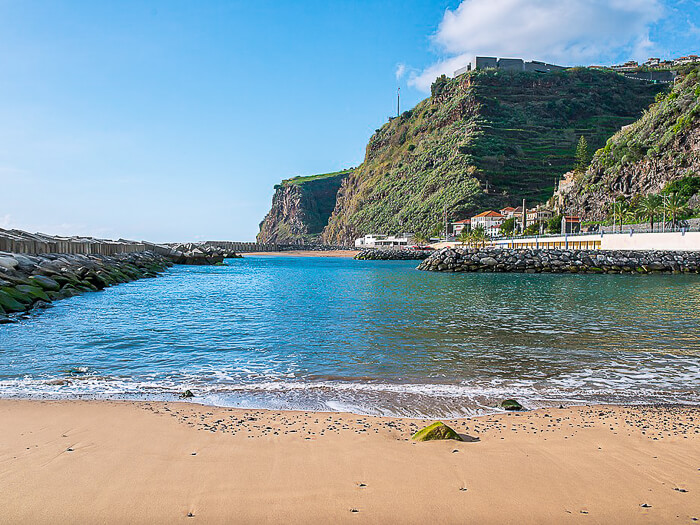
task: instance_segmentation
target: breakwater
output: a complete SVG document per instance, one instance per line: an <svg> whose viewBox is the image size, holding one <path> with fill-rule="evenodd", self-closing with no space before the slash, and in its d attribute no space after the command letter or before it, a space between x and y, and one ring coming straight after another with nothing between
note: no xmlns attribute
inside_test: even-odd
<svg viewBox="0 0 700 525"><path fill-rule="evenodd" d="M111 255L128 252L140 252L147 249L145 243L121 239L115 241L111 240L77 236L69 237L54 236L40 233L31 233L17 229L10 230L0 229L0 252L4 252L24 254L80 254Z"/></svg>
<svg viewBox="0 0 700 525"><path fill-rule="evenodd" d="M418 266L418 270L452 272L513 272L536 273L698 273L700 269L700 252L644 251L569 250L507 249L496 248L474 249L452 249L446 248L434 253Z"/></svg>
<svg viewBox="0 0 700 525"><path fill-rule="evenodd" d="M43 307L53 301L77 295L89 291L97 291L113 285L149 277L154 277L173 264L168 258L149 251L139 252L121 253L113 255L53 254L45 254L34 256L12 253L0 253L0 320L5 319L5 314L25 312L34 308Z"/></svg>
<svg viewBox="0 0 700 525"><path fill-rule="evenodd" d="M384 249L364 249L355 255L354 259L361 260L422 260L428 258L431 254L436 253L432 250Z"/></svg>

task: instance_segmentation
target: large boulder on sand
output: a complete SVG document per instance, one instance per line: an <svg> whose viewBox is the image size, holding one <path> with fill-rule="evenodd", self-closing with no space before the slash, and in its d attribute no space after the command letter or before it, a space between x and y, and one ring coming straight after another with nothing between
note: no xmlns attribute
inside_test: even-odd
<svg viewBox="0 0 700 525"><path fill-rule="evenodd" d="M501 408L502 408L508 411L518 411L523 410L523 407L519 402L514 399L508 399L501 402Z"/></svg>
<svg viewBox="0 0 700 525"><path fill-rule="evenodd" d="M420 430L413 435L412 439L416 441L444 440L451 439L460 441L464 441L453 429L443 423L438 421Z"/></svg>

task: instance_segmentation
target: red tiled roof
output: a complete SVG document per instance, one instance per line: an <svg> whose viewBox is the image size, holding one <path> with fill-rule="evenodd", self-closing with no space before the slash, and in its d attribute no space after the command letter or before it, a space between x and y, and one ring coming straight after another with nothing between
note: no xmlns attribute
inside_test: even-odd
<svg viewBox="0 0 700 525"><path fill-rule="evenodd" d="M471 220L469 219L465 219L463 220L454 222L453 224L467 224L471 223Z"/></svg>
<svg viewBox="0 0 700 525"><path fill-rule="evenodd" d="M481 213L471 218L484 217L503 217L501 214L492 210L490 210Z"/></svg>

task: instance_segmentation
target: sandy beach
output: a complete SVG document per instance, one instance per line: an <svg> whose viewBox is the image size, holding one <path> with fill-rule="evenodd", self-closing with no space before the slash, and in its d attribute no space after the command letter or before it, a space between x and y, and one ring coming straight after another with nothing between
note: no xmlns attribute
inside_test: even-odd
<svg viewBox="0 0 700 525"><path fill-rule="evenodd" d="M698 408L593 406L510 413L448 421L466 440L412 443L410 434L430 421L371 417L349 414L228 409L185 403L94 401L52 401L0 400L0 466L3 523L159 523L188 522L217 523L604 523L690 523L700 518L700 414Z"/></svg>
<svg viewBox="0 0 700 525"><path fill-rule="evenodd" d="M284 256L307 257L333 257L352 258L360 251L356 250L289 250L291 251L267 252L258 252L242 253L243 257L252 255L259 256Z"/></svg>

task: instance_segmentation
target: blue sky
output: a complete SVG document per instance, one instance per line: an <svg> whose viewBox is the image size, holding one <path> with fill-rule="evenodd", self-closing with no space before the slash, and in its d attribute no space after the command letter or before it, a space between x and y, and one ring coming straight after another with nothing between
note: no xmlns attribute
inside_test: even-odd
<svg viewBox="0 0 700 525"><path fill-rule="evenodd" d="M555 2L528 0L276 2L76 2L0 1L0 226L62 234L81 234L160 241L214 239L252 240L271 201L273 185L290 176L338 170L361 163L368 138L395 110L396 87L400 85L405 109L422 99L435 75L453 70L473 53L545 59L569 65L613 62L627 59L700 53L700 7L698 1L616 0L570 0Z"/></svg>

